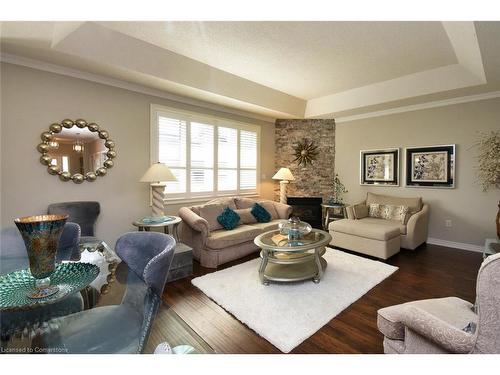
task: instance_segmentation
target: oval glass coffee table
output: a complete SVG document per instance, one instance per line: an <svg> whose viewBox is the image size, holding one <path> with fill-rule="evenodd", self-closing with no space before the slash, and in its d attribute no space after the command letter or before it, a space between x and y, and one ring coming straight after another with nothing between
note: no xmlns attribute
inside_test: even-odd
<svg viewBox="0 0 500 375"><path fill-rule="evenodd" d="M332 238L330 234L324 231L313 229L310 233L296 240L291 240L285 235L280 234L279 230L270 231L262 234L255 238L254 243L262 249L260 255L262 259L259 271L260 282L265 285L269 285L269 281L284 282L294 282L311 279L316 283L320 282L327 264L326 260L322 257L325 253L325 246L330 243Z"/></svg>

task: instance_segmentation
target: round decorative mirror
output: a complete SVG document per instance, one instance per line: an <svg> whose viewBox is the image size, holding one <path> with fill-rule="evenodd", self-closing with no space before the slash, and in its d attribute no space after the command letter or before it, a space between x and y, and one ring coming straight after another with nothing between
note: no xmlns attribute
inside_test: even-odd
<svg viewBox="0 0 500 375"><path fill-rule="evenodd" d="M63 182L71 180L78 185L84 181L95 181L97 177L106 175L108 169L113 167L116 154L114 141L110 139L107 131L99 128L96 123L88 123L82 119L72 120L66 119L59 123L51 124L48 131L44 131L41 135L42 143L38 144L37 149L41 154L40 162L48 167L48 173L52 175L58 175Z"/></svg>

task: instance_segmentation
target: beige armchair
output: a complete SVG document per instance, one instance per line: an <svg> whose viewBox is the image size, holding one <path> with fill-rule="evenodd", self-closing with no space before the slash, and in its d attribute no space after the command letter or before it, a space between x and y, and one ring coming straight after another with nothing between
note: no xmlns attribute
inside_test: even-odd
<svg viewBox="0 0 500 375"><path fill-rule="evenodd" d="M416 301L380 309L378 313L377 323L380 331L384 336L384 353L410 353L419 354L442 353L476 353L480 354L493 353L500 354L500 293L500 253L487 258L482 264L478 274L476 291L477 295L477 315L471 303L455 297Z"/></svg>
<svg viewBox="0 0 500 375"><path fill-rule="evenodd" d="M346 207L347 219L335 221L329 224L329 231L332 236L332 245L338 247L347 249L383 259L386 259L395 254L402 248L413 250L426 241L428 233L428 226L429 206L419 197L412 198L387 196L368 192L366 200L355 205ZM369 207L372 203L382 205L407 206L410 210L411 214L405 222L384 219L369 216Z"/></svg>

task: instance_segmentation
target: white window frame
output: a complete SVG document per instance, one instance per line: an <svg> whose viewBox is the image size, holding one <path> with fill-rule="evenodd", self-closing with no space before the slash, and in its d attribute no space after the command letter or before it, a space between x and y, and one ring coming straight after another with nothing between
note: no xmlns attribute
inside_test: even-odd
<svg viewBox="0 0 500 375"><path fill-rule="evenodd" d="M161 115L186 121L188 124L187 128L186 171L186 185L188 192L184 193L166 193L165 204L172 204L196 202L200 202L219 197L240 195L241 196L259 196L261 187L261 126L242 122L227 118L214 116L197 112L188 111L156 104L151 104L150 109L150 160L151 164L156 163L159 157L159 133L158 129L159 117ZM257 133L257 154L256 177L256 190L240 189L240 171L248 168L240 168L240 146L239 142L240 138L238 133L237 158L238 158L237 169L237 189L233 191L225 191L221 192L217 191L218 187L218 126L223 127L251 131ZM209 124L214 126L214 141L213 192L208 192L194 193L189 191L190 183L191 159L190 154L191 150L190 139L190 122L199 122Z"/></svg>

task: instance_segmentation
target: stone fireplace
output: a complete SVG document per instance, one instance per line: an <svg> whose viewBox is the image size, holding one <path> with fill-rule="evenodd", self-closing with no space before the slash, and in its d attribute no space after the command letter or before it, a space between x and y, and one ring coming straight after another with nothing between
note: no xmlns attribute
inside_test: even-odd
<svg viewBox="0 0 500 375"><path fill-rule="evenodd" d="M335 151L335 121L331 119L277 119L275 125L275 138L276 142L275 153L275 167L276 171L283 167L289 168L296 180L290 182L287 187L288 195L295 197L322 197L325 202L332 197L333 192ZM298 143L305 140L312 141L318 148L319 153L316 159L311 164L299 166L295 160L294 149ZM276 198L279 194L279 187L277 183L275 189Z"/></svg>

